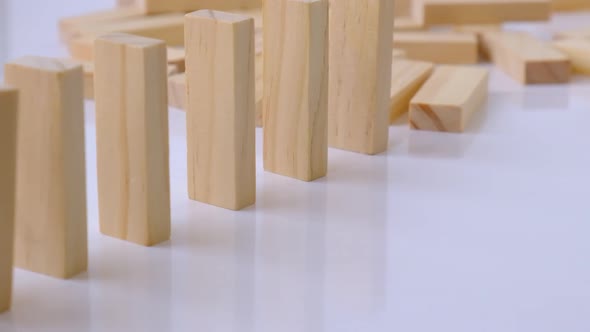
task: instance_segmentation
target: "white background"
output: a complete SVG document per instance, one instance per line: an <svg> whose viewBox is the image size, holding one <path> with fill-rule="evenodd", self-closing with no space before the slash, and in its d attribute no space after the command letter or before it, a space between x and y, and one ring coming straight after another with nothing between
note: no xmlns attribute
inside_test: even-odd
<svg viewBox="0 0 590 332"><path fill-rule="evenodd" d="M590 332L590 119L590 80L577 75L569 85L522 87L497 70L492 70L489 103L467 132L461 135L409 131L405 125L392 126L389 152L373 157L330 149L329 177L310 184L263 172L260 143L258 147L258 201L256 207L234 213L187 199L184 112L170 110L171 177L173 232L172 241L153 248L145 248L99 235L97 215L94 114L93 102L86 103L89 224L89 271L67 282L16 269L13 310L0 316L0 332L57 331L159 332L168 331L301 332L392 331L415 332ZM46 0L0 0L0 57L11 58L27 54L65 56L65 49L58 43L56 21L60 17L112 6L112 1ZM546 24L512 24L508 28L528 30L546 39L562 28L590 25L590 14L561 15Z"/></svg>

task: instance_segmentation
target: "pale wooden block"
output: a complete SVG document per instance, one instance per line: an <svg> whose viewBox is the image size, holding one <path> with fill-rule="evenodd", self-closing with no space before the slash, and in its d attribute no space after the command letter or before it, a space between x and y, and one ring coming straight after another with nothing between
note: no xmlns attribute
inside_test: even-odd
<svg viewBox="0 0 590 332"><path fill-rule="evenodd" d="M408 59L419 60L433 62L439 64L474 64L478 62L478 44L476 34L467 33L445 32L441 33L429 32L400 32L393 35L393 47L404 50Z"/></svg>
<svg viewBox="0 0 590 332"><path fill-rule="evenodd" d="M68 278L86 270L87 266L87 241L84 116L83 70L80 65L68 61L39 57L23 57L5 65L5 79L7 83L19 89L17 180L15 262L16 267L60 278Z"/></svg>
<svg viewBox="0 0 590 332"><path fill-rule="evenodd" d="M331 0L330 6L329 89L329 108L328 113L329 145L333 147L372 155L386 151L388 143L388 120L390 95L392 52L391 42L393 34L393 2L389 0Z"/></svg>
<svg viewBox="0 0 590 332"><path fill-rule="evenodd" d="M87 36L85 37L80 37L72 39L67 45L68 51L71 57L79 61L83 61L90 62L94 60L94 43L97 37L93 36Z"/></svg>
<svg viewBox="0 0 590 332"><path fill-rule="evenodd" d="M577 38L590 39L590 26L586 27L557 32L554 37L556 39L566 39Z"/></svg>
<svg viewBox="0 0 590 332"><path fill-rule="evenodd" d="M492 61L511 77L523 84L554 83L565 83L569 81L571 68L570 62L566 55L549 45L524 32L492 32L484 34L483 38L491 55Z"/></svg>
<svg viewBox="0 0 590 332"><path fill-rule="evenodd" d="M392 51L392 59L403 59L407 57L405 50L396 48L393 48Z"/></svg>
<svg viewBox="0 0 590 332"><path fill-rule="evenodd" d="M186 86L186 73L182 73L168 77L168 105L179 109L184 111L186 108L186 93L187 95Z"/></svg>
<svg viewBox="0 0 590 332"><path fill-rule="evenodd" d="M471 33L476 35L478 39L478 46L480 58L487 61L490 59L490 55L489 50L486 46L487 45L483 40L483 34L491 32L498 32L502 31L502 24L480 24L478 25L458 25L454 26L454 31L462 33Z"/></svg>
<svg viewBox="0 0 590 332"><path fill-rule="evenodd" d="M59 20L58 27L60 34L61 41L67 41L78 36L81 27L91 25L110 23L140 17L144 15L140 8L129 7L131 8L118 8L94 12L63 18Z"/></svg>
<svg viewBox="0 0 590 332"><path fill-rule="evenodd" d="M420 89L411 101L409 115L410 127L414 129L447 132L463 132L469 119L473 113L481 109L487 98L488 92L488 70L483 68L464 66L438 66L432 75Z"/></svg>
<svg viewBox="0 0 590 332"><path fill-rule="evenodd" d="M413 0L395 0L394 3L394 15L396 18L399 17L407 17L411 15L412 1Z"/></svg>
<svg viewBox="0 0 590 332"><path fill-rule="evenodd" d="M553 46L565 54L570 59L572 66L573 70L579 73L590 75L590 39L566 39L562 40L554 41Z"/></svg>
<svg viewBox="0 0 590 332"><path fill-rule="evenodd" d="M422 23L427 25L444 24L480 24L499 23L511 21L545 21L549 19L551 14L551 0L413 0L412 16Z"/></svg>
<svg viewBox="0 0 590 332"><path fill-rule="evenodd" d="M90 62L84 62L82 63L84 74L84 95L85 99L92 100L94 100L94 63Z"/></svg>
<svg viewBox="0 0 590 332"><path fill-rule="evenodd" d="M18 91L8 86L0 85L0 157L0 200L0 313L10 309L12 294L14 231L16 182L17 134L18 98Z"/></svg>
<svg viewBox="0 0 590 332"><path fill-rule="evenodd" d="M262 7L262 0L135 0L139 3L138 5L147 13L154 14L152 13L175 12L186 12L204 9L219 10L227 10L251 8Z"/></svg>
<svg viewBox="0 0 590 332"><path fill-rule="evenodd" d="M233 210L239 210L255 203L256 193L255 148L255 85L254 52L254 20L245 16L209 10L201 10L187 15L186 23L187 109L188 187L189 197L194 200Z"/></svg>
<svg viewBox="0 0 590 332"><path fill-rule="evenodd" d="M103 234L142 245L149 246L166 241L170 238L171 217L170 204L168 124L166 54L165 44L159 40L118 33L101 36L95 44L95 81L98 195L100 230Z"/></svg>
<svg viewBox="0 0 590 332"><path fill-rule="evenodd" d="M171 47L167 47L167 61L168 65L171 65L176 67L176 71L177 73L181 73L185 71L185 61L186 53L184 48Z"/></svg>
<svg viewBox="0 0 590 332"><path fill-rule="evenodd" d="M410 16L403 16L399 17L395 17L394 24L394 30L395 32L406 31L418 31L425 30L426 26L421 22L414 18Z"/></svg>
<svg viewBox="0 0 590 332"><path fill-rule="evenodd" d="M269 67L271 84L264 85L263 103L264 107L264 170L305 181L311 181L325 176L327 172L328 145L327 140L328 38L328 0L285 0L285 11L274 13L278 19L272 22L282 22L279 26L265 25L271 32L278 35L269 40L275 42L280 41L281 45L268 45L269 49L282 51L278 54L267 54L266 58L280 57L280 65L276 67Z"/></svg>
<svg viewBox="0 0 590 332"><path fill-rule="evenodd" d="M390 123L394 122L403 114L408 112L410 101L419 89L432 73L434 67L434 63L420 61L400 59L393 61L392 67L391 96Z"/></svg>
<svg viewBox="0 0 590 332"><path fill-rule="evenodd" d="M586 10L590 9L590 1L586 0L552 0L552 9L555 11L578 11Z"/></svg>

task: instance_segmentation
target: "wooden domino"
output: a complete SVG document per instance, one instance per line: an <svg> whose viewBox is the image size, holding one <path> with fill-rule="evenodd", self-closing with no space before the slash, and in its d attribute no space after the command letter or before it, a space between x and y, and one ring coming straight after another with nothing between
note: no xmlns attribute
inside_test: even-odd
<svg viewBox="0 0 590 332"><path fill-rule="evenodd" d="M414 129L447 132L463 132L470 117L483 106L488 94L488 69L464 66L438 66L432 75L420 89L411 101L409 115L410 127Z"/></svg>
<svg viewBox="0 0 590 332"><path fill-rule="evenodd" d="M439 64L474 64L478 62L478 43L475 34L468 33L446 32L442 33L426 32L400 32L394 34L393 41L393 47L404 50L407 58L417 60L433 62Z"/></svg>
<svg viewBox="0 0 590 332"><path fill-rule="evenodd" d="M273 13L278 16L272 22L281 22L279 26L267 25L265 28L278 35L269 39L273 42L280 41L281 45L268 45L270 50L281 50L280 54L267 54L265 58L279 57L278 66L268 67L270 80L264 87L263 102L264 112L264 170L305 181L311 181L325 176L327 172L327 163L328 147L327 140L328 36L328 0L286 0L284 12Z"/></svg>
<svg viewBox="0 0 590 332"><path fill-rule="evenodd" d="M13 259L14 229L15 210L17 141L18 92L17 90L8 86L0 85L0 154L2 157L0 160L0 313L10 309L12 293Z"/></svg>
<svg viewBox="0 0 590 332"><path fill-rule="evenodd" d="M551 14L551 0L413 0L412 15L420 22L427 25L444 24L480 24L499 23L511 21L545 21L549 19Z"/></svg>
<svg viewBox="0 0 590 332"><path fill-rule="evenodd" d="M95 82L98 196L100 231L105 235L147 246L155 245L170 239L170 224L171 218L170 201L167 88L166 48L163 41L118 33L114 33L97 38L95 48Z"/></svg>
<svg viewBox="0 0 590 332"><path fill-rule="evenodd" d="M573 70L579 73L590 75L590 39L566 39L562 40L554 41L553 46L562 52L570 59L572 66Z"/></svg>
<svg viewBox="0 0 590 332"><path fill-rule="evenodd" d="M262 6L262 0L181 0L134 0L138 3L137 5L142 8L147 13L154 14L152 13L175 12L188 12L202 9L223 10L229 10L243 8L254 8Z"/></svg>
<svg viewBox="0 0 590 332"><path fill-rule="evenodd" d="M81 66L67 61L40 57L23 57L5 65L5 79L7 83L19 89L17 176L15 263L17 267L60 278L67 278L87 270L87 237L85 168L83 70Z"/></svg>
<svg viewBox="0 0 590 332"><path fill-rule="evenodd" d="M562 52L524 32L490 32L483 35L484 42L489 50L493 62L511 77L523 84L554 83L565 83L569 81L571 68L569 59Z"/></svg>
<svg viewBox="0 0 590 332"><path fill-rule="evenodd" d="M144 16L144 15L141 9L136 7L131 7L127 8L119 8L100 11L59 19L58 26L61 40L66 42L80 35L81 27L86 26L98 25L138 18Z"/></svg>
<svg viewBox="0 0 590 332"><path fill-rule="evenodd" d="M239 210L255 203L256 193L255 132L255 81L254 58L254 20L245 16L210 10L202 10L186 15L186 33L187 117L188 179L188 190L190 199L233 210Z"/></svg>
<svg viewBox="0 0 590 332"><path fill-rule="evenodd" d="M408 112L410 101L419 89L432 73L434 67L434 63L412 60L400 59L392 62L391 96L390 123L394 122L403 114Z"/></svg>
<svg viewBox="0 0 590 332"><path fill-rule="evenodd" d="M388 143L388 119L390 95L392 52L391 41L393 37L393 0L333 0L330 4L329 71L329 107L328 112L329 144L332 147L373 155L386 151Z"/></svg>

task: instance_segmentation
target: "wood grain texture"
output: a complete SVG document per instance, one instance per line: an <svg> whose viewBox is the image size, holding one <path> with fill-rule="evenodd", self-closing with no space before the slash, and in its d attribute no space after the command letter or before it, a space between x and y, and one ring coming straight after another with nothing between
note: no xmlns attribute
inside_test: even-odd
<svg viewBox="0 0 590 332"><path fill-rule="evenodd" d="M265 85L263 104L264 108L264 170L305 181L311 181L325 176L327 172L327 158L328 154L327 131L328 75L328 0L285 0L285 12L274 13L280 19L272 21L280 26L267 25L265 28L282 35L269 39L273 41L280 41L282 45L269 45L270 49L281 51L277 54L267 54L266 59L276 56L281 64L277 67L268 67L279 71L268 73L272 83Z"/></svg>
<svg viewBox="0 0 590 332"><path fill-rule="evenodd" d="M553 44L554 47L559 50L567 56L570 60L572 67L575 72L583 74L590 75L590 39L565 39L556 41Z"/></svg>
<svg viewBox="0 0 590 332"><path fill-rule="evenodd" d="M590 1L586 0L552 0L552 7L553 11L581 11L590 9Z"/></svg>
<svg viewBox="0 0 590 332"><path fill-rule="evenodd" d="M80 35L80 30L86 26L92 26L111 23L121 21L138 18L144 15L140 8L132 7L127 8L118 8L99 11L63 18L59 20L58 25L61 40L66 42Z"/></svg>
<svg viewBox="0 0 590 332"><path fill-rule="evenodd" d="M262 0L136 0L139 7L143 8L144 12L151 14L155 13L172 12L186 12L204 9L217 10L226 10L252 8L261 7L262 5Z"/></svg>
<svg viewBox="0 0 590 332"><path fill-rule="evenodd" d="M408 112L410 101L431 74L434 68L434 64L430 62L417 61L413 60L400 59L393 61L392 68L391 95L390 123L394 122L403 114Z"/></svg>
<svg viewBox="0 0 590 332"><path fill-rule="evenodd" d="M238 210L254 204L256 195L255 148L255 81L254 58L254 19L240 15L208 10L202 10L187 15L186 24L187 108L188 190L191 199L224 208Z"/></svg>
<svg viewBox="0 0 590 332"><path fill-rule="evenodd" d="M478 62L478 44L476 34L467 33L445 32L441 33L429 32L400 32L394 34L393 41L393 47L404 50L408 59L433 62L439 64L474 64Z"/></svg>
<svg viewBox="0 0 590 332"><path fill-rule="evenodd" d="M17 267L59 278L69 278L87 269L87 227L85 170L83 71L81 66L67 61L40 57L23 57L5 65L5 79L7 83L19 89L17 180L15 263Z"/></svg>
<svg viewBox="0 0 590 332"><path fill-rule="evenodd" d="M551 14L551 0L413 0L412 16L422 23L427 25L442 24L480 24L499 23L511 21L545 21L549 19Z"/></svg>
<svg viewBox="0 0 590 332"><path fill-rule="evenodd" d="M95 49L95 80L98 194L100 230L103 234L142 245L150 246L166 241L170 238L171 212L170 207L169 158L166 48L162 41L141 37L116 33L97 38Z"/></svg>
<svg viewBox="0 0 590 332"><path fill-rule="evenodd" d="M410 127L414 129L447 132L463 132L469 119L473 113L481 109L488 95L488 69L465 66L438 66L432 75L420 89L411 101L409 115Z"/></svg>
<svg viewBox="0 0 590 332"><path fill-rule="evenodd" d="M330 6L329 77L329 107L328 111L329 145L333 147L372 155L386 151L388 143L388 121L390 94L392 53L391 41L393 37L393 2L389 0L331 0Z"/></svg>
<svg viewBox="0 0 590 332"><path fill-rule="evenodd" d="M483 39L487 47L490 51L491 58L493 62L511 77L523 84L565 83L569 81L571 68L569 59L561 52L549 45L524 32L491 32L483 34Z"/></svg>
<svg viewBox="0 0 590 332"><path fill-rule="evenodd" d="M17 132L18 100L18 91L8 86L0 85L0 196L0 313L10 309L11 305L12 292L14 241L15 203L16 185Z"/></svg>

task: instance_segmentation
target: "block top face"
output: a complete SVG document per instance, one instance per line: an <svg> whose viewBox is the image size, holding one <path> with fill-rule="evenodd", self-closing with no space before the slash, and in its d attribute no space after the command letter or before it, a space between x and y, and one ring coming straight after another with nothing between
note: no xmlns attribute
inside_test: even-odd
<svg viewBox="0 0 590 332"><path fill-rule="evenodd" d="M130 34L122 33L110 33L99 36L96 40L119 45L132 46L130 47L144 48L162 45L166 45L164 41L157 39L144 37Z"/></svg>
<svg viewBox="0 0 590 332"><path fill-rule="evenodd" d="M234 23L238 23L253 20L253 18L244 15L212 10L200 10L187 14L186 17L188 19L209 19L214 21L233 24Z"/></svg>
<svg viewBox="0 0 590 332"><path fill-rule="evenodd" d="M463 104L469 96L473 88L488 79L488 69L468 66L445 66L444 65L436 68L433 74L414 97L410 103L423 103L444 106L454 106Z"/></svg>
<svg viewBox="0 0 590 332"><path fill-rule="evenodd" d="M12 65L26 68L39 70L53 72L62 72L81 69L81 65L75 61L64 59L60 59L44 57L36 56L26 56L14 60L6 64L7 67Z"/></svg>

